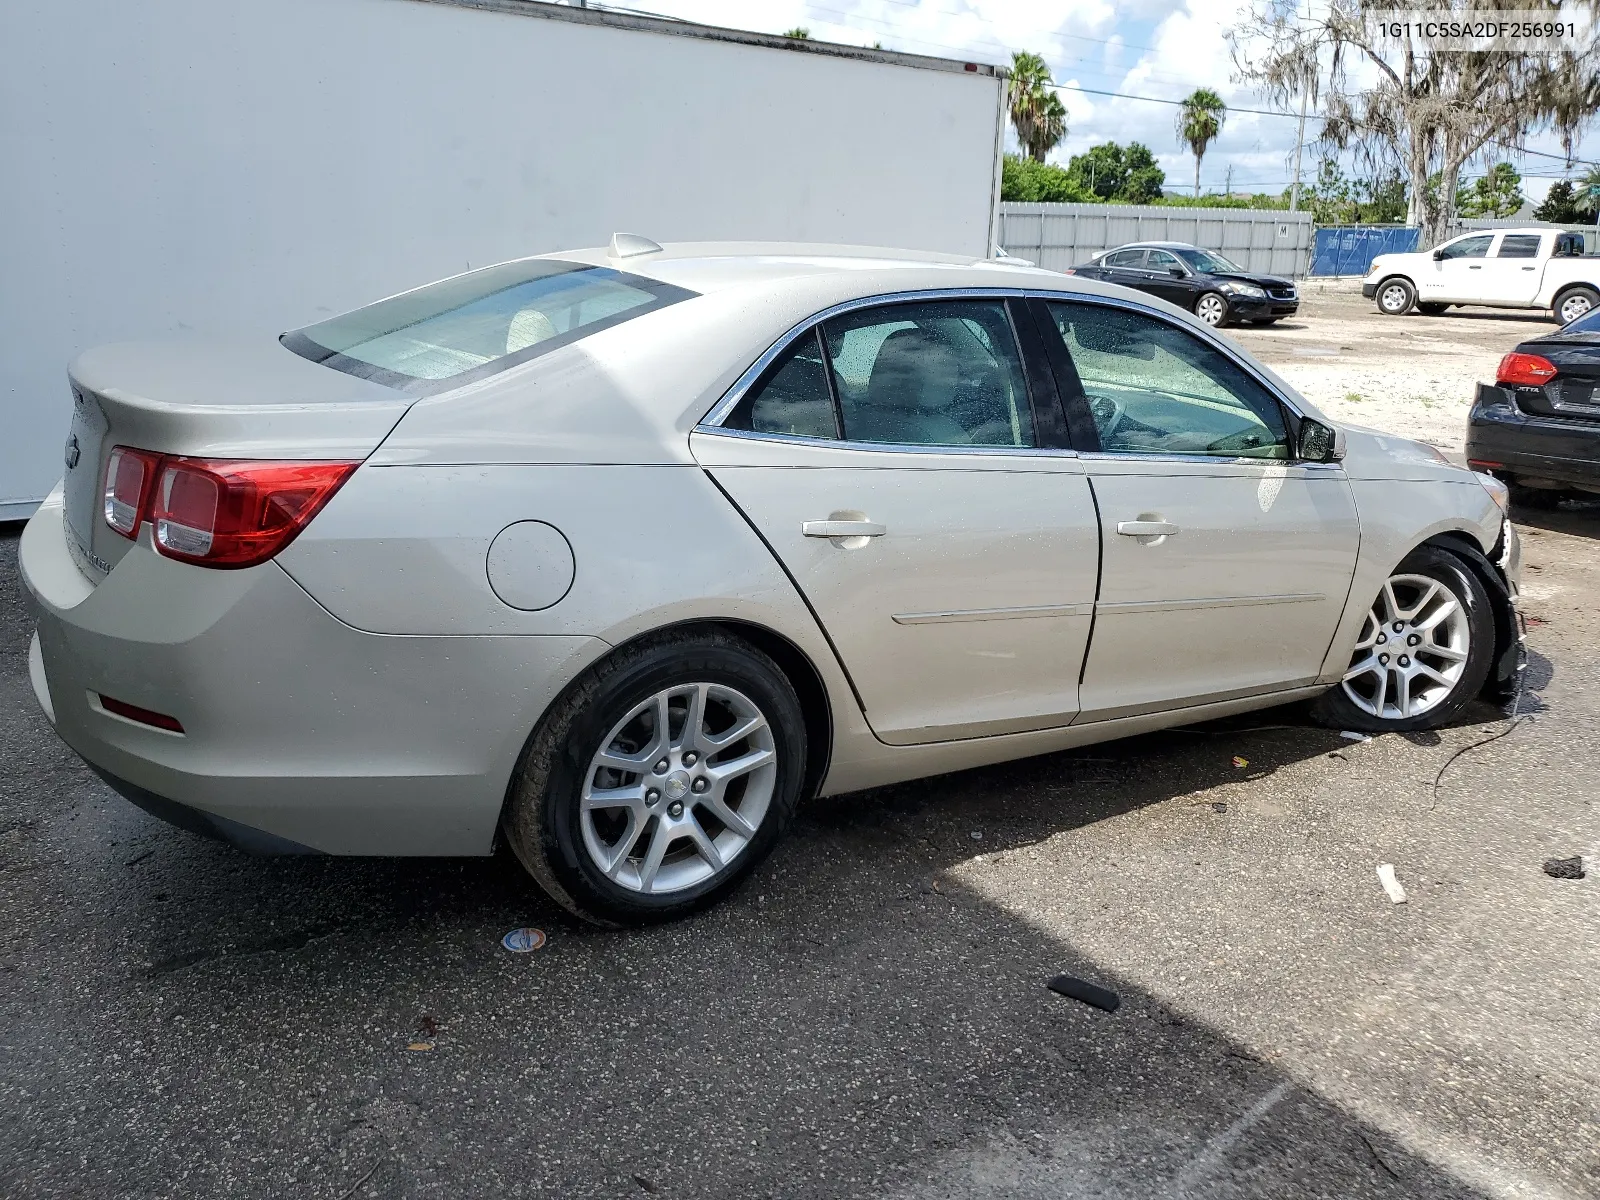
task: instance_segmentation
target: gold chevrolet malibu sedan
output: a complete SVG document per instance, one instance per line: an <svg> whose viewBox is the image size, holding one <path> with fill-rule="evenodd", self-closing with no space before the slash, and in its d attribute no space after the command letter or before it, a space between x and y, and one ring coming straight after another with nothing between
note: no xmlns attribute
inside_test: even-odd
<svg viewBox="0 0 1600 1200"><path fill-rule="evenodd" d="M1415 442L1334 424L1272 373L1186 312L1142 292L1015 265L878 249L774 244L674 244L618 234L607 247L513 261L441 281L255 344L115 344L86 352L69 369L75 407L63 481L25 529L20 560L38 623L29 661L37 698L63 739L118 792L155 815L256 851L483 856L503 838L548 894L581 917L613 926L678 916L721 897L774 846L801 800L1047 752L1304 698L1338 728L1397 732L1441 725L1515 676L1518 549L1502 486Z"/></svg>

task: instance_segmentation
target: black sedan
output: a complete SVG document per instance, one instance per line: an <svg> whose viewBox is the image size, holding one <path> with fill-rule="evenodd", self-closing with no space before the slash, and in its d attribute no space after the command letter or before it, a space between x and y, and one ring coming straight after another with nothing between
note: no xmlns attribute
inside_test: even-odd
<svg viewBox="0 0 1600 1200"><path fill-rule="evenodd" d="M1298 293L1292 280L1246 271L1219 253L1179 242L1132 243L1106 252L1065 273L1114 283L1148 292L1191 311L1204 322L1215 327L1235 321L1269 324L1298 311Z"/></svg>
<svg viewBox="0 0 1600 1200"><path fill-rule="evenodd" d="M1466 451L1470 466L1501 478L1511 486L1513 502L1548 508L1570 493L1600 493L1600 310L1595 310L1551 334L1523 342L1501 360L1495 384L1480 383L1470 415Z"/></svg>

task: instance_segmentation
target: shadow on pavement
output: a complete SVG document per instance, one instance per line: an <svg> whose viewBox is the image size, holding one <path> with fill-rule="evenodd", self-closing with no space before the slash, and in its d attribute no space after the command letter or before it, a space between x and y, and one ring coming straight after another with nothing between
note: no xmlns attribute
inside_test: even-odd
<svg viewBox="0 0 1600 1200"><path fill-rule="evenodd" d="M0 865L9 895L1 912L0 1191L7 1195L364 1196L1327 1196L1466 1197L1480 1194L1293 1081L1268 1061L1138 989L949 874L979 854L1011 853L1239 776L1222 755L1189 752L1195 743L1250 741L1249 773L1269 773L1348 744L1284 711L817 802L804 809L789 840L728 903L689 922L616 934L573 924L541 897L507 853L485 860L254 859L152 821L90 778L29 707L25 662L8 636L1 651ZM1109 1015L1048 992L1045 980L1066 971L1121 991L1122 1008ZM551 932L548 949L522 957L501 950L499 936L526 924ZM1059 878L1060 904L1073 910L1078 880ZM1156 905L1160 880L1129 880ZM24 617L7 603L0 621L13 630Z"/></svg>

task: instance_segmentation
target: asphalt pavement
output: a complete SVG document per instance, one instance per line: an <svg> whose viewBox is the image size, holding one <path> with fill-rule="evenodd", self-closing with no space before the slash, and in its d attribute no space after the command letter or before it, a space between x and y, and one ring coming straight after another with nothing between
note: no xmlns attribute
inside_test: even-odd
<svg viewBox="0 0 1600 1200"><path fill-rule="evenodd" d="M1600 509L1540 515L1527 536L1530 665L1518 723L1486 705L1442 733L1351 742L1289 709L810 804L781 849L729 903L694 920L635 933L578 927L539 894L507 853L480 860L259 859L160 824L111 793L55 737L31 696L15 527L0 535L0 1195L7 1197L1108 1197L1574 1197L1600 1192L1600 877L1557 881L1540 870L1547 857L1600 854ZM1047 989L1060 972L1116 990L1122 1006L1108 1014ZM545 949L513 956L499 939L524 925L545 930ZM1392 862L1409 900L1391 904L1375 873Z"/></svg>

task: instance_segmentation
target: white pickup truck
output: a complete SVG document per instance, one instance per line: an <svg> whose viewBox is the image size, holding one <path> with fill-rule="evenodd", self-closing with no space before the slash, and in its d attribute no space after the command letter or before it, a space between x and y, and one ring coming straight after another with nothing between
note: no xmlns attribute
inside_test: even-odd
<svg viewBox="0 0 1600 1200"><path fill-rule="evenodd" d="M1375 299L1381 313L1402 316L1414 307L1431 316L1454 304L1549 310L1564 325L1600 306L1600 257L1584 257L1584 235L1556 229L1525 228L1473 232L1457 237L1425 252L1378 255L1362 284L1362 296Z"/></svg>

